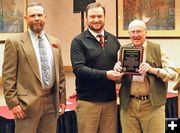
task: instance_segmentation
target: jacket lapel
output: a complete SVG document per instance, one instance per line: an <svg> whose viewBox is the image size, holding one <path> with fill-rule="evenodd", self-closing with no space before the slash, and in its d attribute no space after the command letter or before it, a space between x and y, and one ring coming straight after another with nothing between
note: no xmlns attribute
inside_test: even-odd
<svg viewBox="0 0 180 133"><path fill-rule="evenodd" d="M29 63L29 64L37 78L40 80L38 81L41 81L39 69L37 60L36 56L31 40L28 32L25 32L25 33L21 40L22 44L23 45L21 45L23 49Z"/></svg>
<svg viewBox="0 0 180 133"><path fill-rule="evenodd" d="M149 42L147 41L146 54L146 62L150 63L150 64L155 61L154 60L152 57L150 52L152 51L150 51L151 49L149 45Z"/></svg>
<svg viewBox="0 0 180 133"><path fill-rule="evenodd" d="M23 49L29 63L29 64L37 78L38 78L40 82L41 81L39 69L37 60L36 56L31 40L28 32L24 32L26 33L24 34L21 40L22 44L23 45L21 45ZM47 35L46 35L48 39L51 46L54 59L54 64L55 68L56 80L59 75L58 71L59 67L58 68L59 64L59 58L58 60L59 54L59 47L58 42L54 41L54 40L51 36Z"/></svg>

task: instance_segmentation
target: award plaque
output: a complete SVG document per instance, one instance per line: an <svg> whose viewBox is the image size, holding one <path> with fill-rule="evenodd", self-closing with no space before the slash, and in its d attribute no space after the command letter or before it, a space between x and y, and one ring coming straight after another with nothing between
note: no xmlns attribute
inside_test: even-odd
<svg viewBox="0 0 180 133"><path fill-rule="evenodd" d="M123 73L128 74L139 75L140 73L138 72L139 66L142 62L143 56L143 48L139 48L127 47L121 47L120 54L120 60L122 64L122 72L125 72Z"/></svg>

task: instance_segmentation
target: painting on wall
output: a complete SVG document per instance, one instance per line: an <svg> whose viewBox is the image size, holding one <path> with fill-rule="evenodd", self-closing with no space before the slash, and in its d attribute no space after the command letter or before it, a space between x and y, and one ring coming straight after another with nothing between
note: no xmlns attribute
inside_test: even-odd
<svg viewBox="0 0 180 133"><path fill-rule="evenodd" d="M26 0L0 0L0 40L4 40L10 35L19 33L24 32L24 31L26 28L26 26L24 22L24 15L27 2Z"/></svg>
<svg viewBox="0 0 180 133"><path fill-rule="evenodd" d="M147 26L148 32L147 36L152 37L180 37L180 1L178 0L117 0L117 25L118 27L117 32L118 37L128 37L128 26L131 21L135 19L139 19L143 20L146 24Z"/></svg>

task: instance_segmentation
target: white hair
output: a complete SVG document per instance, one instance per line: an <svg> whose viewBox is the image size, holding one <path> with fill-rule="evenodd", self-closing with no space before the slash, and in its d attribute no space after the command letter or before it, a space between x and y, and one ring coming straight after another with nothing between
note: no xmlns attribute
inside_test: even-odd
<svg viewBox="0 0 180 133"><path fill-rule="evenodd" d="M131 22L130 23L128 29L130 32L133 28L138 27L144 29L142 30L146 29L146 25L144 21L137 19L136 19Z"/></svg>

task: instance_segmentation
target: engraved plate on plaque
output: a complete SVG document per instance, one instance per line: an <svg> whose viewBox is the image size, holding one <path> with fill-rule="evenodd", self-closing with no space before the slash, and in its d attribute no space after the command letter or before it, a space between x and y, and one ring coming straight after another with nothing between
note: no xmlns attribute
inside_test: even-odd
<svg viewBox="0 0 180 133"><path fill-rule="evenodd" d="M126 74L138 74L136 75L141 74L137 71L139 70L139 66L142 62L143 54L143 48L139 48L127 47L122 47L120 53L120 60L122 64L122 72L124 72Z"/></svg>

